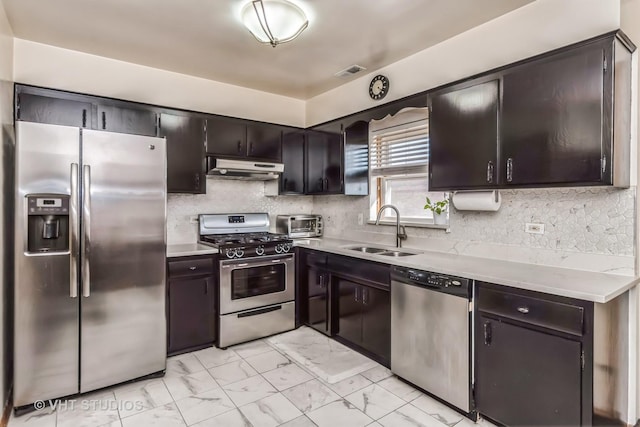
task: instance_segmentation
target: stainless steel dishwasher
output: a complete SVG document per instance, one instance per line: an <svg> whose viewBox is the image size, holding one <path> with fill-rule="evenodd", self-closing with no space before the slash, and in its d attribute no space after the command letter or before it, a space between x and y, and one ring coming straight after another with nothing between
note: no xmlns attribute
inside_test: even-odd
<svg viewBox="0 0 640 427"><path fill-rule="evenodd" d="M469 279L444 275L402 267L394 266L391 272L391 369L395 374L467 413L471 412L470 397L471 393L470 332L471 323L470 300L471 292Z"/></svg>

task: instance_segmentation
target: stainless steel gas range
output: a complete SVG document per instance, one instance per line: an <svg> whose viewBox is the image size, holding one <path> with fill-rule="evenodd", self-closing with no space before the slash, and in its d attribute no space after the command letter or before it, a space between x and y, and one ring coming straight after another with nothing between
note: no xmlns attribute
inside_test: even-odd
<svg viewBox="0 0 640 427"><path fill-rule="evenodd" d="M267 213L214 214L199 215L199 226L200 242L217 248L220 252L219 273L219 347L225 347L289 330L295 328L295 256L292 252L292 240L285 234L269 233L269 217Z"/></svg>

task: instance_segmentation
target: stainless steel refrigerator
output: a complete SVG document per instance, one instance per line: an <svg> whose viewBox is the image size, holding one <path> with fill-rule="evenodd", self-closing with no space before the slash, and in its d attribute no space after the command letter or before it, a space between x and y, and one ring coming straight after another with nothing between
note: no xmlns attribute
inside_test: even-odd
<svg viewBox="0 0 640 427"><path fill-rule="evenodd" d="M15 270L14 311L14 407L23 407L36 401L56 398L90 391L165 370L166 363L165 274L166 250L166 148L164 139L26 122L16 122Z"/></svg>

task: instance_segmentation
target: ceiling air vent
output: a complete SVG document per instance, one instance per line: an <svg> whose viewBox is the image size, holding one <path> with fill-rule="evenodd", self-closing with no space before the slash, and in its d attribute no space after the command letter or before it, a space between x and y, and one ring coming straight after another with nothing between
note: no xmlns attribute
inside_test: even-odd
<svg viewBox="0 0 640 427"><path fill-rule="evenodd" d="M343 78L344 77L348 77L358 73L364 70L366 70L366 68L358 65L353 65L349 67L336 73L335 76Z"/></svg>

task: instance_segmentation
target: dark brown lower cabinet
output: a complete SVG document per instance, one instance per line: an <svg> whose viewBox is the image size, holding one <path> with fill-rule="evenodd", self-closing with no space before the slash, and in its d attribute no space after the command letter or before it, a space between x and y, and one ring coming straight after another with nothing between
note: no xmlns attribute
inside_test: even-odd
<svg viewBox="0 0 640 427"><path fill-rule="evenodd" d="M479 413L505 426L569 426L592 425L591 371L588 367L592 355L589 327L592 314L589 303L544 295L481 283L476 289L477 305L475 332L475 403Z"/></svg>
<svg viewBox="0 0 640 427"><path fill-rule="evenodd" d="M330 316L329 312L330 308L330 283L331 277L329 273L321 269L316 268L312 266L307 266L308 318L307 324L317 330L326 334L330 335Z"/></svg>
<svg viewBox="0 0 640 427"><path fill-rule="evenodd" d="M168 355L173 355L212 345L215 341L216 333L216 307L215 300L217 281L214 271L213 257L201 258L191 257L194 259L186 258L180 258L176 261L169 260L168 301Z"/></svg>
<svg viewBox="0 0 640 427"><path fill-rule="evenodd" d="M390 291L357 283L353 281L337 277L334 278L338 295L337 305L338 319L337 335L347 341L360 347L374 355L384 364L390 364L390 343L391 339L390 330Z"/></svg>

